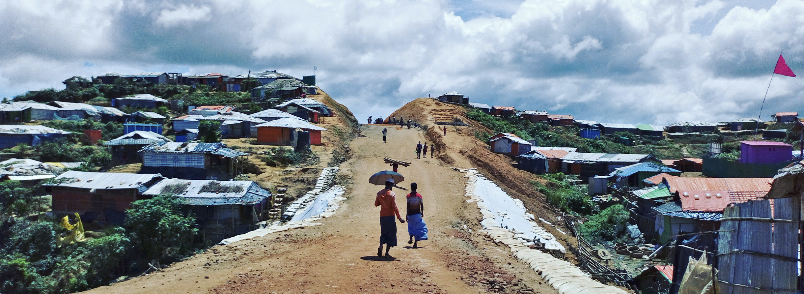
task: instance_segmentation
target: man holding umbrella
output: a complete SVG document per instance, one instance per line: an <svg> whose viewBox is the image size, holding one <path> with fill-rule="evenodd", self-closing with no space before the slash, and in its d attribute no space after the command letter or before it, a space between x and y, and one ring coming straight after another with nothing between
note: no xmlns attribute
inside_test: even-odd
<svg viewBox="0 0 804 294"><path fill-rule="evenodd" d="M385 257L388 258L392 258L389 254L390 248L397 245L397 232L396 221L394 220L394 216L402 223L406 222L402 219L395 201L395 194L392 190L394 183L393 178L388 178L385 182L385 189L380 190L377 194L375 201L375 207L380 205L380 222L381 228L380 245L377 252L377 256L382 256L382 252L383 244L386 244Z"/></svg>

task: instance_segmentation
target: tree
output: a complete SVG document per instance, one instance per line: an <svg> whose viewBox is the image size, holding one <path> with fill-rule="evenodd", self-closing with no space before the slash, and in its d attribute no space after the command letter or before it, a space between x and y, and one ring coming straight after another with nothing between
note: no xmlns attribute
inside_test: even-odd
<svg viewBox="0 0 804 294"><path fill-rule="evenodd" d="M262 85L262 83L257 79L253 78L249 78L244 80L241 82L241 87L243 92L251 92L251 90Z"/></svg>
<svg viewBox="0 0 804 294"><path fill-rule="evenodd" d="M220 128L221 126L221 122L212 120L202 120L199 124L198 135L201 141L205 143L215 143L220 142L221 132Z"/></svg>
<svg viewBox="0 0 804 294"><path fill-rule="evenodd" d="M91 81L83 77L78 76L74 76L72 77L67 79L62 82L66 85L66 89L73 90L79 90L85 88L86 88L92 85Z"/></svg>
<svg viewBox="0 0 804 294"><path fill-rule="evenodd" d="M182 199L170 195L161 195L151 199L139 200L132 203L132 208L126 211L125 226L130 240L137 250L142 251L148 259L162 260L180 257L190 252L192 241L198 230L195 226L195 219L191 214L183 215L181 211Z"/></svg>

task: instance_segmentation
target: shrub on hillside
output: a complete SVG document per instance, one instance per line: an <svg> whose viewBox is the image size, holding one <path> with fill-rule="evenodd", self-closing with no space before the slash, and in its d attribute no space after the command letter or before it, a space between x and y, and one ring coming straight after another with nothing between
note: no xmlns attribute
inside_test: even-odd
<svg viewBox="0 0 804 294"><path fill-rule="evenodd" d="M629 213L623 206L618 204L605 209L599 213L588 217L588 221L578 227L580 234L589 240L598 242L603 241L614 241L623 236L626 231L629 218Z"/></svg>
<svg viewBox="0 0 804 294"><path fill-rule="evenodd" d="M133 202L130 209L126 211L125 226L130 240L134 246L146 256L148 260L171 261L184 256L192 252L192 244L198 230L195 226L195 218L190 214L185 214L181 212L182 200L171 195L161 195L150 199L140 200Z"/></svg>

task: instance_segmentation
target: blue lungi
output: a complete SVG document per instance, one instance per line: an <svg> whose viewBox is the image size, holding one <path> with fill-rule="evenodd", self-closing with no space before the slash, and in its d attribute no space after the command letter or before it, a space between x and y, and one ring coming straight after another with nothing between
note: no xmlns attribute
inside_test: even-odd
<svg viewBox="0 0 804 294"><path fill-rule="evenodd" d="M428 230L425 223L422 218L422 214L407 215L408 223L408 229L409 235L414 237L416 241L423 240L427 240L428 238L427 233L428 235Z"/></svg>
<svg viewBox="0 0 804 294"><path fill-rule="evenodd" d="M397 232L396 221L395 216L391 215L392 216L386 216L380 217L381 233L380 240L380 244L388 244L388 246L393 247L397 246Z"/></svg>

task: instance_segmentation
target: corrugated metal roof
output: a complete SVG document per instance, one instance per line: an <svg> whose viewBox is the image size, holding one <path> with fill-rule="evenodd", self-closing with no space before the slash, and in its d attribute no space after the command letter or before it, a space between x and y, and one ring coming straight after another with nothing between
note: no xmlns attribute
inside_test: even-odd
<svg viewBox="0 0 804 294"><path fill-rule="evenodd" d="M542 146L533 146L532 145L531 150L562 150L568 152L576 152L577 150L577 148L573 147L560 147Z"/></svg>
<svg viewBox="0 0 804 294"><path fill-rule="evenodd" d="M623 167L617 168L608 175L610 176L627 177L640 172L646 172L669 173L681 173L681 171L677 170L655 162L642 162Z"/></svg>
<svg viewBox="0 0 804 294"><path fill-rule="evenodd" d="M221 143L199 143L177 142L165 142L163 143L158 143L146 146L140 152L167 153L208 153L230 157L234 157L248 154L227 148Z"/></svg>
<svg viewBox="0 0 804 294"><path fill-rule="evenodd" d="M650 177L644 180L643 182L652 184L657 185L662 183L662 179L667 177L671 177L674 176L666 173L662 173L651 177Z"/></svg>
<svg viewBox="0 0 804 294"><path fill-rule="evenodd" d="M632 124L626 124L606 123L597 123L601 126L605 128L627 129L637 129L635 128L637 127Z"/></svg>
<svg viewBox="0 0 804 294"><path fill-rule="evenodd" d="M548 115L548 112L544 111L523 111L522 114L533 115Z"/></svg>
<svg viewBox="0 0 804 294"><path fill-rule="evenodd" d="M770 189L773 179L769 178L693 178L669 176L664 178L668 183L670 192L678 194L681 201L683 210L688 211L722 212L728 204L735 203L740 203L761 198L765 196Z"/></svg>
<svg viewBox="0 0 804 294"><path fill-rule="evenodd" d="M57 105L62 109L69 110L82 110L87 111L90 115L94 115L98 113L99 112L96 107L93 106L88 104L82 103L78 103L59 101L54 101L51 103L53 103Z"/></svg>
<svg viewBox="0 0 804 294"><path fill-rule="evenodd" d="M158 180L163 177L159 174L142 174L120 173L90 172L72 171L68 171L55 178L55 184L45 184L49 186L70 187L88 189L137 189L144 192L147 188L145 185L154 180Z"/></svg>
<svg viewBox="0 0 804 294"><path fill-rule="evenodd" d="M535 151L532 151L518 156L517 157L529 159L546 159L546 157L542 154L539 153Z"/></svg>
<svg viewBox="0 0 804 294"><path fill-rule="evenodd" d="M665 214L673 212L678 212L682 211L682 208L676 203L671 201L653 208L652 209L657 212L663 214Z"/></svg>
<svg viewBox="0 0 804 294"><path fill-rule="evenodd" d="M487 104L480 103L476 103L470 102L469 105L475 108L487 109L491 109L491 107Z"/></svg>
<svg viewBox="0 0 804 294"><path fill-rule="evenodd" d="M669 125L670 126L699 126L716 127L717 125L717 123L704 122L698 122L692 121L694 122L679 122Z"/></svg>
<svg viewBox="0 0 804 294"><path fill-rule="evenodd" d="M252 117L259 118L272 118L270 119L277 118L285 118L283 117L292 118L299 118L289 113L276 109L267 109L253 114L251 114Z"/></svg>
<svg viewBox="0 0 804 294"><path fill-rule="evenodd" d="M139 111L138 111L133 114L140 116L153 119L162 119L166 118L166 117L155 112Z"/></svg>
<svg viewBox="0 0 804 294"><path fill-rule="evenodd" d="M0 175L21 176L51 175L62 171L62 168L53 165L30 159L9 159L4 161L0 162Z"/></svg>
<svg viewBox="0 0 804 294"><path fill-rule="evenodd" d="M326 107L326 105L316 100L308 98L298 98L300 99L295 99L289 100L276 106L275 108L281 108L290 105L290 104L294 104L307 107Z"/></svg>
<svg viewBox="0 0 804 294"><path fill-rule="evenodd" d="M568 161L581 162L585 161L590 162L614 162L629 163L627 162L635 163L645 159L651 155L641 154L618 154L596 153L589 153L571 152L562 158L564 161Z"/></svg>
<svg viewBox="0 0 804 294"><path fill-rule="evenodd" d="M108 114L118 116L123 116L127 115L126 113L116 108L110 107L98 106L94 106L96 110L104 114Z"/></svg>
<svg viewBox="0 0 804 294"><path fill-rule="evenodd" d="M293 129L298 128L310 130L319 130L323 131L327 129L312 124L300 119L296 118L288 118L286 117L275 120L257 125L256 127L270 127L291 128Z"/></svg>
<svg viewBox="0 0 804 294"><path fill-rule="evenodd" d="M557 119L559 120L564 119L574 119L572 115L568 115L552 114L548 114L548 119L554 120Z"/></svg>
<svg viewBox="0 0 804 294"><path fill-rule="evenodd" d="M751 146L777 146L788 147L792 147L792 145L785 143L781 142L767 141L741 141L741 144L743 144Z"/></svg>
<svg viewBox="0 0 804 294"><path fill-rule="evenodd" d="M660 126L647 124L640 124L635 126L637 128L644 131L664 131L664 126Z"/></svg>
<svg viewBox="0 0 804 294"><path fill-rule="evenodd" d="M672 197L672 193L670 193L669 189L664 185L658 185L660 186L651 187L649 187L653 189L645 193L637 196L644 199L652 199L663 198Z"/></svg>
<svg viewBox="0 0 804 294"><path fill-rule="evenodd" d="M790 116L798 116L798 113L796 112L776 112L778 113L774 114L775 117Z"/></svg>
<svg viewBox="0 0 804 294"><path fill-rule="evenodd" d="M514 107L506 106L494 106L491 108L495 109L508 110L514 111L515 109Z"/></svg>
<svg viewBox="0 0 804 294"><path fill-rule="evenodd" d="M535 149L535 151L532 147L531 151L537 152L550 159L560 159L567 155L570 152L566 150L556 149Z"/></svg>
<svg viewBox="0 0 804 294"><path fill-rule="evenodd" d="M679 212L670 212L663 214L668 216L681 218L702 220L713 221L720 221L723 217L723 213L713 212L709 212L687 211L681 211Z"/></svg>
<svg viewBox="0 0 804 294"><path fill-rule="evenodd" d="M494 142L499 140L505 138L517 143L527 145L532 145L531 143L525 140L513 135L505 133L501 133L504 135L490 140L490 142Z"/></svg>
<svg viewBox="0 0 804 294"><path fill-rule="evenodd" d="M133 100L147 100L159 102L168 102L168 101L162 98L160 98L150 94L138 94L136 95L118 98L116 99Z"/></svg>
<svg viewBox="0 0 804 294"><path fill-rule="evenodd" d="M272 197L269 191L262 188L253 181L229 181L199 180L165 179L154 185L142 194L154 196L162 194L163 189L168 186L186 185L185 190L179 194L174 194L174 196L183 198L188 205L246 205L255 204L261 202L267 198ZM243 189L237 192L201 192L203 187L214 182L222 186L237 186Z"/></svg>
<svg viewBox="0 0 804 294"><path fill-rule="evenodd" d="M36 102L28 101L15 101L7 103L0 103L0 111L20 111L29 108L39 109L46 110L58 110L59 108L45 104Z"/></svg>
<svg viewBox="0 0 804 294"><path fill-rule="evenodd" d="M65 131L47 127L40 125L0 125L0 133L5 134L60 134L69 134L70 132Z"/></svg>
<svg viewBox="0 0 804 294"><path fill-rule="evenodd" d="M113 146L120 145L146 145L155 143L166 142L171 142L173 141L159 134L148 131L136 131L126 134L112 140L106 142L105 145Z"/></svg>

